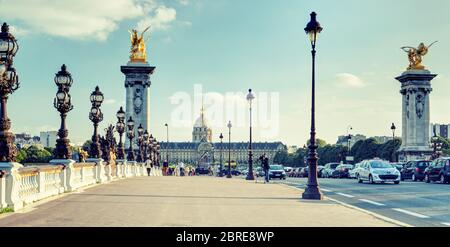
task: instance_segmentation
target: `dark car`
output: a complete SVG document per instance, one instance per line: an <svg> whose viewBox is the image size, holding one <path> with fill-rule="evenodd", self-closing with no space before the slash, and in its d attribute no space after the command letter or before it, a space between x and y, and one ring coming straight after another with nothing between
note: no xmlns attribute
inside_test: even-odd
<svg viewBox="0 0 450 247"><path fill-rule="evenodd" d="M323 166L319 166L317 167L318 177L321 178L322 178L322 171L323 171L325 167Z"/></svg>
<svg viewBox="0 0 450 247"><path fill-rule="evenodd" d="M349 178L349 171L353 169L353 165L347 164L343 164L338 166L337 166L335 170L332 172L331 177L334 178Z"/></svg>
<svg viewBox="0 0 450 247"><path fill-rule="evenodd" d="M430 165L431 162L426 160L422 160L418 161L413 161L407 162L401 170L401 179L402 181L406 179L411 179L414 181L419 181L417 180L423 181L425 178L425 172L426 168Z"/></svg>
<svg viewBox="0 0 450 247"><path fill-rule="evenodd" d="M206 168L202 167L198 167L195 169L195 173L198 175L207 175L209 174L209 170Z"/></svg>
<svg viewBox="0 0 450 247"><path fill-rule="evenodd" d="M301 168L301 169L299 173L299 177L306 178L309 176L309 167L305 167Z"/></svg>
<svg viewBox="0 0 450 247"><path fill-rule="evenodd" d="M403 168L405 164L403 163L391 163L391 165L393 165L400 173Z"/></svg>
<svg viewBox="0 0 450 247"><path fill-rule="evenodd" d="M425 170L425 177L424 179L426 183L429 183L433 181L439 181L442 183L449 183L450 179L450 157L445 157L447 158L440 158L433 161Z"/></svg>
<svg viewBox="0 0 450 247"><path fill-rule="evenodd" d="M277 178L282 179L286 179L286 173L283 166L281 165L270 165L269 173L269 177L270 179Z"/></svg>

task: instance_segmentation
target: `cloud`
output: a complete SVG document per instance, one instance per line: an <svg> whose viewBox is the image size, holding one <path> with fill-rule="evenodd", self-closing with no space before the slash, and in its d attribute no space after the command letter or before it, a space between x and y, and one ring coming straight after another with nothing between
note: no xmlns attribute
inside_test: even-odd
<svg viewBox="0 0 450 247"><path fill-rule="evenodd" d="M342 73L335 75L335 84L337 87L344 88L361 88L365 87L365 84L363 80L356 76L352 74L346 73Z"/></svg>
<svg viewBox="0 0 450 247"><path fill-rule="evenodd" d="M151 26L151 30L163 29L167 29L170 25L170 23L176 20L176 10L172 8L169 8L163 5L159 6L154 10L154 14L150 16L148 16L142 20L138 22L137 27L138 30L143 30L149 26Z"/></svg>
<svg viewBox="0 0 450 247"><path fill-rule="evenodd" d="M127 20L132 20L140 18L144 18L140 23L146 20L150 20L155 29L169 27L170 23L176 19L176 10L157 3L156 0L88 0L38 0L34 1L24 0L15 0L11 2L8 0L0 0L0 15L4 19L9 20L15 24L15 28L23 33L32 33L43 34L72 39L93 40L103 41L107 39L109 34L117 29L120 22Z"/></svg>

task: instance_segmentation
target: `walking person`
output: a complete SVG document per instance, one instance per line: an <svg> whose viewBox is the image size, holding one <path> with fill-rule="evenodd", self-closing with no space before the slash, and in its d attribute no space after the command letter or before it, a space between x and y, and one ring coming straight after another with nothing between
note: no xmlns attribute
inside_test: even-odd
<svg viewBox="0 0 450 247"><path fill-rule="evenodd" d="M265 155L267 154L265 154L260 157L260 158L265 175L265 183L269 183L270 178L269 173L270 168L269 164L269 160L267 156Z"/></svg>
<svg viewBox="0 0 450 247"><path fill-rule="evenodd" d="M169 165L166 159L163 163L163 176L167 176L168 174L168 169Z"/></svg>
<svg viewBox="0 0 450 247"><path fill-rule="evenodd" d="M151 175L152 161L149 159L147 159L145 163L145 166L149 177Z"/></svg>

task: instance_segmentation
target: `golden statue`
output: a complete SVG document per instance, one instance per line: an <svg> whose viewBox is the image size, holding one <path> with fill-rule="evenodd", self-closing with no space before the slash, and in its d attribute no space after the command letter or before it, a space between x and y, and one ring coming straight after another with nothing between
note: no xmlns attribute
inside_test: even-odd
<svg viewBox="0 0 450 247"><path fill-rule="evenodd" d="M429 45L430 46L425 46L424 43L420 43L418 47L419 48L409 47L410 46L401 47L401 49L408 53L408 57L410 64L407 70L425 70L425 66L422 65L422 57L426 55L428 53L428 49L434 44L438 41L436 41Z"/></svg>
<svg viewBox="0 0 450 247"><path fill-rule="evenodd" d="M138 31L134 29L130 30L132 31L128 30L131 35L131 49L130 53L131 53L130 57L130 61L133 62L146 62L147 60L146 50L145 46L144 33L148 31L150 29L149 25L141 34L139 38Z"/></svg>

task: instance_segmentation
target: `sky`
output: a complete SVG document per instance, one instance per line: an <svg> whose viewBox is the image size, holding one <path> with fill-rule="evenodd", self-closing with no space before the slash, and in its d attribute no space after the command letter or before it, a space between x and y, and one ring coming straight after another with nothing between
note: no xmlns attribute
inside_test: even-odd
<svg viewBox="0 0 450 247"><path fill-rule="evenodd" d="M335 144L338 135L346 134L349 125L353 127L353 132L371 136L391 136L391 124L396 123L397 135L401 134L401 106L400 83L394 79L407 69L408 59L401 46L417 46L420 42L431 43L439 40L430 50L423 63L430 71L439 75L432 83L431 106L431 121L437 123L450 123L449 106L450 78L448 62L450 38L450 2L442 0L419 1L355 0L328 1L324 0L213 0L96 0L33 0L0 0L0 21L9 23L21 47L15 58L15 66L20 77L21 87L9 98L8 111L15 133L25 132L37 135L44 130L56 130L60 123L59 115L52 105L57 88L52 79L62 64L66 64L74 79L71 92L74 110L68 114L67 123L71 142L81 143L90 138L94 129L88 117L90 107L89 96L97 84L106 97L102 107L105 119L100 126L102 130L110 123L116 123L115 113L125 102L124 76L119 69L128 62L130 44L128 30L134 28L141 30L151 24L150 36L147 46L149 64L156 67L151 86L151 131L160 141L165 139L165 122L170 123L170 141L190 141L192 137L192 126L200 109L199 105L192 105L191 124L180 124L172 118L179 107L174 99L181 95L193 97L198 87L216 99L230 93L245 95L251 87L259 100L268 95L272 106L268 121L255 109L253 141L281 141L286 144L302 146L309 137L311 97L311 60L309 40L304 30L311 11L316 11L323 30L317 43L317 137ZM248 137L248 122L246 117L232 128L232 141L246 141ZM213 140L217 141L221 132L227 133L227 116L212 125ZM206 113L216 112L206 99ZM248 107L244 99L236 104L244 109ZM226 106L237 96L223 100ZM253 107L263 109L258 100ZM273 131L267 131L267 121Z"/></svg>

